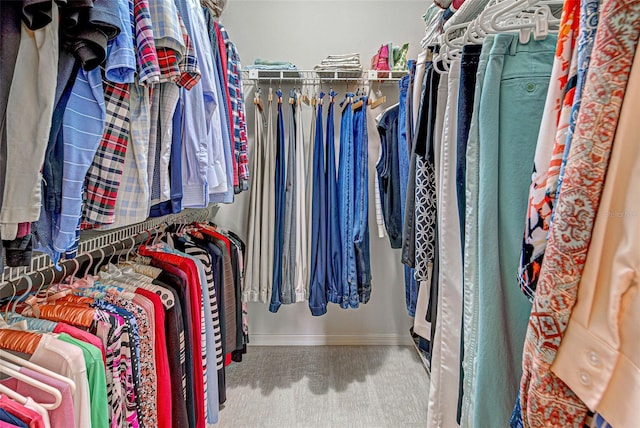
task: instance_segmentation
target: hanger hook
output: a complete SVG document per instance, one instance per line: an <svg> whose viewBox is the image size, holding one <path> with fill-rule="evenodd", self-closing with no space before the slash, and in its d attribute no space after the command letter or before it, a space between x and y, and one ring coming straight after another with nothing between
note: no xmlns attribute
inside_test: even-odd
<svg viewBox="0 0 640 428"><path fill-rule="evenodd" d="M11 296L10 302L14 300L16 297L17 292L17 288L15 282L14 283L12 280L11 285L13 289L12 298ZM4 316L4 320L8 323L8 317L9 309L10 305L8 304L7 303Z"/></svg>
<svg viewBox="0 0 640 428"><path fill-rule="evenodd" d="M32 280L29 275L23 274L24 275L20 278L22 279L23 278L27 281L28 285L27 289L23 295L16 297L14 296L15 300L12 306L11 312L15 312L17 305L22 299L20 299L24 296L25 298L30 292L33 286L33 284ZM14 285L14 290L17 294L17 288L15 284ZM8 320L8 313L6 313L7 318Z"/></svg>
<svg viewBox="0 0 640 428"><path fill-rule="evenodd" d="M103 249L102 247L97 250L99 251L101 255L99 260L93 267L93 274L94 276L97 275L100 265L104 259L105 258L105 254Z"/></svg>

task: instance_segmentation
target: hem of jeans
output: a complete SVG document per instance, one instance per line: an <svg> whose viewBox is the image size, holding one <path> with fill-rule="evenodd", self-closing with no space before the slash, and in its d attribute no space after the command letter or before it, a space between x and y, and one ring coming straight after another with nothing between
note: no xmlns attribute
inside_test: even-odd
<svg viewBox="0 0 640 428"><path fill-rule="evenodd" d="M366 304L369 302L371 295L371 291L370 289L366 291L364 291L359 293L359 299L360 303L365 304Z"/></svg>
<svg viewBox="0 0 640 428"><path fill-rule="evenodd" d="M343 298L342 308L347 309L351 308L355 309L359 307L359 301L357 295L352 296L350 295L344 295Z"/></svg>
<svg viewBox="0 0 640 428"><path fill-rule="evenodd" d="M336 293L331 293L331 292L327 294L327 298L328 302L334 303L337 304L342 304L343 298L342 296Z"/></svg>
<svg viewBox="0 0 640 428"><path fill-rule="evenodd" d="M281 305L281 303L272 303L271 305L270 303L269 310L270 312L274 313L278 312L279 309Z"/></svg>
<svg viewBox="0 0 640 428"><path fill-rule="evenodd" d="M308 300L307 296L306 298L306 294L303 290L303 292L296 292L295 295L295 302L303 302Z"/></svg>
<svg viewBox="0 0 640 428"><path fill-rule="evenodd" d="M309 306L312 316L321 316L326 314L327 312L327 305L325 304L320 305L322 306Z"/></svg>

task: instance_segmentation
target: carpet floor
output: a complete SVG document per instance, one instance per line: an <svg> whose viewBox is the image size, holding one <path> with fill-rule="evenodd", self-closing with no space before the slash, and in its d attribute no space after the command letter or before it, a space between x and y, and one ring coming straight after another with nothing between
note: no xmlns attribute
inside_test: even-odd
<svg viewBox="0 0 640 428"><path fill-rule="evenodd" d="M217 427L249 428L260 427L298 428L357 427L375 428L416 427L426 427L428 398L429 378L416 352L412 347L394 346L318 346L294 347L249 347L242 363L235 363L227 369L227 401L221 412Z"/></svg>

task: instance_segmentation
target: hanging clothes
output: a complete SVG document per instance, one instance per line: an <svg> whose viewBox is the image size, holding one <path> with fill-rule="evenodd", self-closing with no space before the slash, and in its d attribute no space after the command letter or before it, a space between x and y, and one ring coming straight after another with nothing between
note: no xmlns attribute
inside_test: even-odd
<svg viewBox="0 0 640 428"><path fill-rule="evenodd" d="M327 263L327 240L323 238L327 236L328 220L327 187L327 173L325 163L325 152L323 128L323 102L325 94L320 92L315 117L315 129L313 145L313 167L311 171L313 176L313 199L311 221L311 255L310 264L311 278L309 288L309 307L312 315L317 316L325 315L327 308L327 275L329 267Z"/></svg>
<svg viewBox="0 0 640 428"><path fill-rule="evenodd" d="M556 377L549 369L556 352L541 352L541 334L532 328L548 315L559 329L553 339L553 343L560 343L575 301L579 282L582 277L595 217L600 202L604 180L614 137L614 131L606 132L595 141L586 128L579 128L581 123L589 123L589 129L614 130L618 124L621 105L627 85L640 32L640 25L635 21L625 21L632 16L637 16L638 3L622 3L612 0L602 3L599 24L581 106L566 165L563 181L554 216L554 226L550 234L534 302L533 314L525 345L524 371L520 389L523 419L533 424L542 416L531 406L540 399L544 399L545 407L551 407L572 423L581 423L586 416L587 408L565 384L557 383L553 389L546 392L540 392L540 398L534 398L544 378L551 380ZM569 220L577 203L587 210L582 223L574 224ZM561 289L564 303L562 308L550 307L550 303ZM613 64L607 52L613 43L620 48ZM603 154L597 160L587 154L596 149ZM561 242L569 236L572 237L569 248ZM611 33L619 35L613 42L608 38ZM605 80L598 78L604 73L611 77ZM584 189L574 196L571 189ZM622 25L629 28L633 31L621 31ZM564 402L562 408L557 404L560 399ZM580 234L574 235L574 230L581 230ZM603 95L608 101L603 105ZM601 115L606 110L612 114ZM594 122L591 118L599 118Z"/></svg>
<svg viewBox="0 0 640 428"><path fill-rule="evenodd" d="M253 152L251 157L250 172L253 178L253 182L250 188L250 195L248 217L247 237L248 247L247 252L248 258L251 262L247 265L245 280L245 286L243 290L243 301L248 302L264 301L267 299L260 299L261 279L261 268L265 263L266 259L262 259L262 246L271 245L270 241L262 241L261 236L263 229L263 223L265 229L270 228L271 224L263 218L263 203L265 195L263 193L264 180L270 180L264 173L268 164L265 155L268 149L265 145L265 128L263 113L262 102L258 93L254 98L254 143L252 147Z"/></svg>
<svg viewBox="0 0 640 428"><path fill-rule="evenodd" d="M277 103L276 153L275 168L275 213L273 266L273 279L269 310L276 313L282 303L281 298L283 279L282 275L283 271L283 260L285 225L285 201L286 171L284 125L284 121L282 109L282 93L279 89L276 93L278 98Z"/></svg>

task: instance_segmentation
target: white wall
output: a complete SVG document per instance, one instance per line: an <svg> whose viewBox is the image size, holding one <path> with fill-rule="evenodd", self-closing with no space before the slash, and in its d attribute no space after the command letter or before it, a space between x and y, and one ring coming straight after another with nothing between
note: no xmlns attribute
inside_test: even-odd
<svg viewBox="0 0 640 428"><path fill-rule="evenodd" d="M252 63L255 58L292 61L301 69L311 69L329 54L359 52L365 69L381 44L392 41L395 45L410 42L410 57L415 59L424 30L424 24L421 18L429 2L423 0L405 1L390 0L382 1L360 0L341 1L329 0L250 1L242 0L229 0L221 20L239 50L244 66ZM249 325L252 344L290 345L299 344L386 344L410 343L408 329L412 323L406 312L403 273L399 250L391 250L387 237L379 239L375 228L374 185L375 164L378 155L379 139L373 118L386 108L382 106L369 114L369 162L370 190L369 219L371 236L372 296L370 302L357 309L343 310L330 303L328 313L321 317L312 317L306 304L283 305L277 314L271 314L265 304L249 303ZM216 217L217 222L246 236L246 220L248 193L238 196L235 204L221 208ZM387 98L387 106L397 102L398 91L396 82L380 86ZM249 135L253 133L253 104L248 102ZM342 84L333 84L341 98L347 88ZM253 96L253 87L246 85L246 96L250 101ZM305 123L308 131L309 119Z"/></svg>

